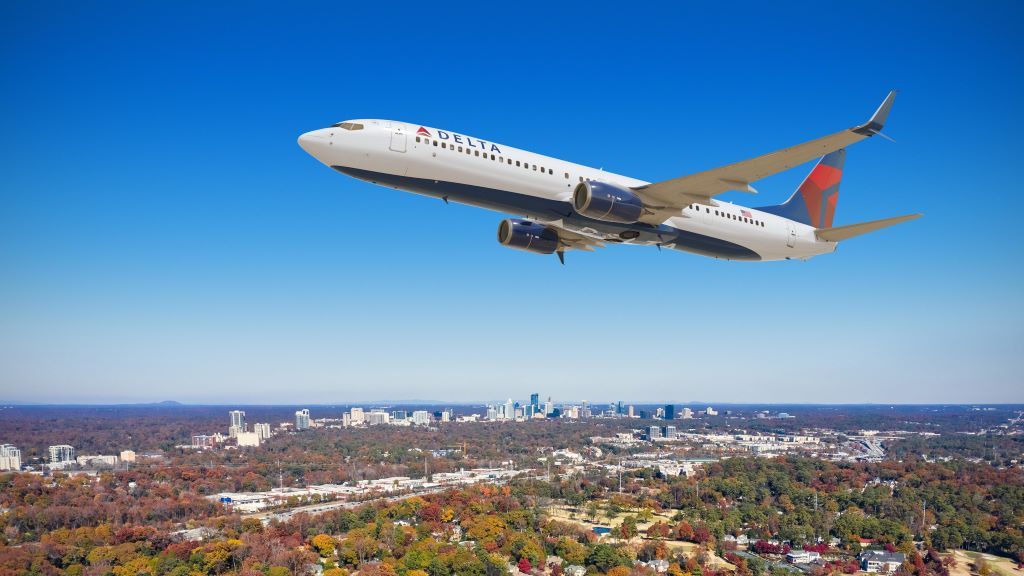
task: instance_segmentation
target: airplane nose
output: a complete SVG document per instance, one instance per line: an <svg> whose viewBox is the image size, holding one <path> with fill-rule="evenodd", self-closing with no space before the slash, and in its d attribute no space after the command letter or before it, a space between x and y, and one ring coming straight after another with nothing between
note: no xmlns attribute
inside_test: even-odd
<svg viewBox="0 0 1024 576"><path fill-rule="evenodd" d="M322 154L328 147L330 143L330 138L326 129L320 129L305 133L299 136L298 141L299 146L305 151L312 156L319 159Z"/></svg>

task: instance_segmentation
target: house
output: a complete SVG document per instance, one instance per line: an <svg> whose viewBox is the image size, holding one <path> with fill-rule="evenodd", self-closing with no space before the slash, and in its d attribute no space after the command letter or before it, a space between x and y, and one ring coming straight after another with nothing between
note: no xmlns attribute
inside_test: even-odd
<svg viewBox="0 0 1024 576"><path fill-rule="evenodd" d="M586 572L586 568L582 566L578 565L570 565L564 569L564 574L567 576L584 576Z"/></svg>
<svg viewBox="0 0 1024 576"><path fill-rule="evenodd" d="M903 553L895 552L889 552L881 550L868 550L858 556L862 571L885 574L893 574L905 561L907 556Z"/></svg>
<svg viewBox="0 0 1024 576"><path fill-rule="evenodd" d="M795 550L786 554L786 561L792 564L808 564L812 562L820 560L820 555L818 552L806 551L802 550L796 551Z"/></svg>
<svg viewBox="0 0 1024 576"><path fill-rule="evenodd" d="M669 566L669 561L662 559L656 559L648 562L647 566L654 569L657 573L662 574L667 573Z"/></svg>

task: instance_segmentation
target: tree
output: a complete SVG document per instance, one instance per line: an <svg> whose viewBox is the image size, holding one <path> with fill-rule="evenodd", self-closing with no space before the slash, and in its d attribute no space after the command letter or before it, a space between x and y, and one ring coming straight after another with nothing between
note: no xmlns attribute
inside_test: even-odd
<svg viewBox="0 0 1024 576"><path fill-rule="evenodd" d="M315 536L311 539L311 543L322 558L334 557L335 549L335 541L331 536L322 533Z"/></svg>
<svg viewBox="0 0 1024 576"><path fill-rule="evenodd" d="M517 566L519 571L527 574L532 571L533 567L529 559L524 557L519 560Z"/></svg>

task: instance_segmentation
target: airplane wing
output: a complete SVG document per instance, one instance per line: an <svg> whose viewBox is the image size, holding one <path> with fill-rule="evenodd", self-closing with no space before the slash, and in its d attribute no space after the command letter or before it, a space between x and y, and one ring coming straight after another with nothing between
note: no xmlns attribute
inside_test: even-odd
<svg viewBox="0 0 1024 576"><path fill-rule="evenodd" d="M575 249L586 251L594 251L594 248L604 247L605 243L601 241L570 231L556 225L558 229L559 241L561 246L560 251Z"/></svg>
<svg viewBox="0 0 1024 576"><path fill-rule="evenodd" d="M804 163L864 139L880 133L894 101L896 91L891 91L867 123L800 144L747 160L706 171L633 188L645 205L654 208L681 208L695 203L710 205L712 197L733 190L757 193L750 183Z"/></svg>

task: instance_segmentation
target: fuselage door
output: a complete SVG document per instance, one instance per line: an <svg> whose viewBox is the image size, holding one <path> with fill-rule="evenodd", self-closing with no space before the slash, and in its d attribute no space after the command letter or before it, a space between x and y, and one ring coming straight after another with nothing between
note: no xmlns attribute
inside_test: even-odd
<svg viewBox="0 0 1024 576"><path fill-rule="evenodd" d="M786 223L787 234L787 246L791 248L795 247L796 236L796 232L795 227L790 223Z"/></svg>
<svg viewBox="0 0 1024 576"><path fill-rule="evenodd" d="M405 153L406 151L406 141L407 137L403 125L395 123L392 127L392 132L391 132L389 149L396 152Z"/></svg>

